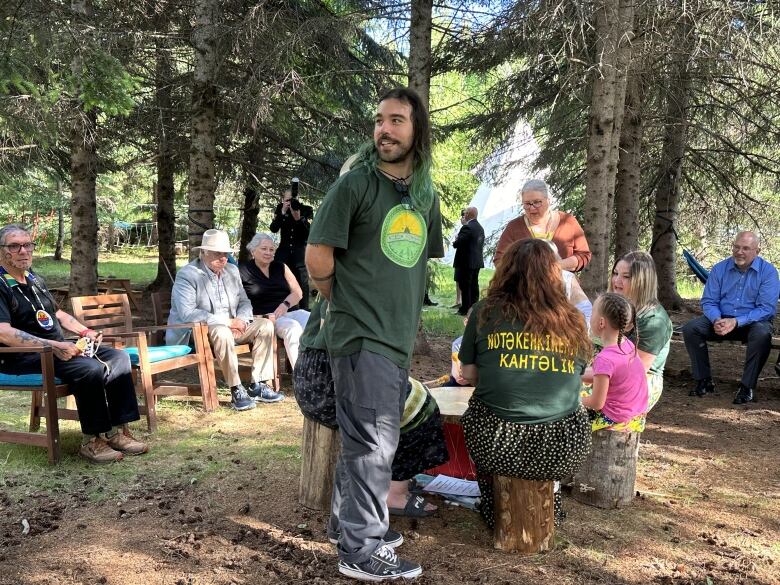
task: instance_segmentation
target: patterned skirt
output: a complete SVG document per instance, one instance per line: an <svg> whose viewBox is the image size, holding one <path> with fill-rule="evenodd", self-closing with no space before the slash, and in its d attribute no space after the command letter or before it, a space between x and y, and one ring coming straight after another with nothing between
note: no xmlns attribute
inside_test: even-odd
<svg viewBox="0 0 780 585"><path fill-rule="evenodd" d="M315 349L304 349L299 355L293 374L293 387L296 400L304 416L332 429L338 428L336 416L335 390L327 352ZM446 446L440 412L437 405L429 417L407 432L402 429L392 466L392 481L402 481L410 479L420 472L445 463L449 458ZM433 398L429 394L421 410L427 410Z"/></svg>
<svg viewBox="0 0 780 585"><path fill-rule="evenodd" d="M492 475L500 475L538 481L558 481L575 473L584 461L590 449L591 441L591 427L587 411L582 407L565 418L547 423L533 424L523 424L511 422L499 417L477 398L471 397L468 408L461 419L469 452L476 465L481 496L479 510L489 527L494 527L494 511ZM562 516L560 492L556 492L556 518Z"/></svg>

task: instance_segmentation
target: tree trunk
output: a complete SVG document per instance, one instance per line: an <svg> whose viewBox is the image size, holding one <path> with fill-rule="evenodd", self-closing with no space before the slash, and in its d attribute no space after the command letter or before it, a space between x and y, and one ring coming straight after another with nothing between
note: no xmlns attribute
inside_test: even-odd
<svg viewBox="0 0 780 585"><path fill-rule="evenodd" d="M158 126L158 145L156 196L156 216L158 239L158 263L156 279L148 286L149 290L171 290L176 273L174 188L174 154L171 147L172 137L168 134L173 131L174 125L171 120L172 112L171 86L172 70L167 49L158 47L156 69L156 104L159 115Z"/></svg>
<svg viewBox="0 0 780 585"><path fill-rule="evenodd" d="M692 26L689 15L683 15L678 25L677 51L674 55L667 85L667 99L663 148L658 168L659 181L655 193L655 220L653 226L653 243L651 247L651 253L655 262L658 279L658 296L661 303L668 309L679 309L681 305L681 298L677 290L675 268L677 253L677 238L674 230L677 218L680 195L680 185L687 140L689 106L692 89L692 82L689 66Z"/></svg>
<svg viewBox="0 0 780 585"><path fill-rule="evenodd" d="M242 214L239 261L248 261L251 257L246 247L257 231L259 210L259 186L264 177L262 170L266 148L264 141L256 135L251 143L248 155L248 165L245 170L246 180L244 195L244 204Z"/></svg>
<svg viewBox="0 0 780 585"><path fill-rule="evenodd" d="M620 432L608 430L601 430L593 434L591 450L588 457L574 477L573 498L582 503L601 508L617 508L627 506L633 501L635 494L634 490L639 446L641 433L635 432Z"/></svg>
<svg viewBox="0 0 780 585"><path fill-rule="evenodd" d="M197 0L195 4L195 24L192 34L192 40L194 52L194 63L192 97L192 121L188 201L189 205L188 224L188 235L191 260L198 255L193 248L199 245L204 231L214 226L214 199L216 187L216 116L217 96L216 81L218 62L218 31L217 27L220 10L219 0Z"/></svg>
<svg viewBox="0 0 780 585"><path fill-rule="evenodd" d="M411 10L408 86L418 93L426 107L429 107L430 82L432 57L431 52L432 6L432 0L413 0Z"/></svg>
<svg viewBox="0 0 780 585"><path fill-rule="evenodd" d="M619 258L627 253L638 249L640 190L643 125L642 111L643 103L643 88L638 73L632 73L627 90L623 125L621 133L615 200L615 259Z"/></svg>
<svg viewBox="0 0 780 585"><path fill-rule="evenodd" d="M433 0L413 0L411 14L408 83L409 87L418 93L427 110L431 109L429 103L432 55L431 54L432 1ZM431 349L425 332L420 321L413 351L415 355L431 355ZM426 299L428 290L426 285Z"/></svg>
<svg viewBox="0 0 780 585"><path fill-rule="evenodd" d="M586 292L592 295L605 287L608 277L611 222L618 154L618 148L625 100L626 70L630 60L633 25L633 4L628 0L601 0L595 7L595 22L596 40L594 51L600 58L599 66L593 85L589 118L586 169L586 203L583 210L584 227L593 258L591 262L582 275L582 285Z"/></svg>
<svg viewBox="0 0 780 585"><path fill-rule="evenodd" d="M74 104L71 137L70 164L71 192L71 269L69 291L70 296L90 295L97 293L98 261L98 227L96 203L97 154L96 149L96 111L85 112L81 102L77 99ZM91 14L91 7L86 0L74 0L70 5L76 24L83 25ZM84 65L81 52L77 51L71 62L71 73L75 79L81 79Z"/></svg>
<svg viewBox="0 0 780 585"><path fill-rule="evenodd" d="M239 261L247 261L252 257L246 247L256 233L258 225L259 203L256 180L252 177L247 180L247 186L245 187L244 196L243 219L241 225L241 231L239 257Z"/></svg>
<svg viewBox="0 0 780 585"><path fill-rule="evenodd" d="M57 236L54 253L54 261L61 261L63 252L64 242L64 217L62 191L62 182L58 177L56 184L57 184L58 204L57 209L58 227Z"/></svg>

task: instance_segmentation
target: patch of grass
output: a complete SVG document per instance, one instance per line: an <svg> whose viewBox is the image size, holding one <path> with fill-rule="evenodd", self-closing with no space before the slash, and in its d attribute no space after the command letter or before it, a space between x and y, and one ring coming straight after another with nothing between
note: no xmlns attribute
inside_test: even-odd
<svg viewBox="0 0 780 585"><path fill-rule="evenodd" d="M298 467L300 463L300 436L289 432L289 418L301 416L293 399L270 408L261 406L248 413L238 413L227 407L208 414L202 411L199 403L173 399L158 401L158 430L153 436L147 433L144 419L130 426L135 437L150 442L150 453L139 457L127 457L120 463L107 466L92 465L77 455L82 435L76 421L60 421L62 460L58 466L49 466L44 448L0 443L0 489L12 498L23 498L33 493L49 494L81 492L89 501L124 500L131 491L147 486L175 483L183 486L207 482L231 472L240 464L253 466L259 470ZM28 424L30 393L0 391L0 428L11 430L26 430Z"/></svg>
<svg viewBox="0 0 780 585"><path fill-rule="evenodd" d="M679 278L677 282L677 289L681 297L688 299L697 299L701 298L705 286L694 276L685 276Z"/></svg>
<svg viewBox="0 0 780 585"><path fill-rule="evenodd" d="M111 253L101 252L98 265L98 273L100 277L110 277L130 279L133 285L145 286L155 279L157 271L158 256L145 250L143 254L124 252ZM57 286L68 282L70 274L70 262L66 260L55 261L52 256L37 255L34 261L34 269L44 277L49 284ZM176 266L180 268L187 263L187 257L178 257Z"/></svg>
<svg viewBox="0 0 780 585"><path fill-rule="evenodd" d="M442 266L439 271L436 289L430 296L439 305L434 307L424 307L422 315L423 327L427 333L452 339L462 335L464 326L463 317L457 314L456 309L450 308L455 304L456 294L455 283L453 279L454 269L450 266ZM484 291L495 271L491 269L484 269L480 271L479 280L480 291Z"/></svg>

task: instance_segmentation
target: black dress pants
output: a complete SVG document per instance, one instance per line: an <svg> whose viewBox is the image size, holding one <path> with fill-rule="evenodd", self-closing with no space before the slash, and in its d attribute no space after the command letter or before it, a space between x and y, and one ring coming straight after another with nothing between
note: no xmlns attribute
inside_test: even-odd
<svg viewBox="0 0 780 585"><path fill-rule="evenodd" d="M479 298L479 290L478 277L480 269L461 269L458 273L459 278L458 283L461 293L461 305L458 314L465 315L471 307Z"/></svg>
<svg viewBox="0 0 780 585"><path fill-rule="evenodd" d="M730 340L738 340L747 344L744 368L741 383L748 388L755 389L760 373L770 354L773 326L770 321L758 321L742 327L737 327L724 337L715 334L712 324L706 316L701 316L686 323L682 329L685 345L689 355L694 379L699 380L711 377L711 372L708 351L707 342Z"/></svg>
<svg viewBox="0 0 780 585"><path fill-rule="evenodd" d="M66 361L54 358L55 376L70 387L74 394L82 432L89 435L95 435L110 431L113 426L118 426L141 419L131 373L130 357L126 352L107 347L99 347L97 354L100 359L107 364L108 368L96 359L79 356ZM11 361L6 359L2 365L2 372L15 375L40 373L40 356L36 354L18 354L18 359Z"/></svg>

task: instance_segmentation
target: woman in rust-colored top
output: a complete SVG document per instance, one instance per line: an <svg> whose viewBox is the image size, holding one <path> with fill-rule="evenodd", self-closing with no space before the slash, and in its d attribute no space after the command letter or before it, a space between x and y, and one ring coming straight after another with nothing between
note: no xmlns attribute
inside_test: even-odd
<svg viewBox="0 0 780 585"><path fill-rule="evenodd" d="M522 204L524 208L524 214L508 223L498 242L493 261L495 265L511 244L517 241L532 238L544 239L555 243L561 258L561 269L573 272L580 271L590 262L591 254L584 232L575 217L562 211L551 210L547 185L543 180L533 179L526 182L521 191Z"/></svg>

